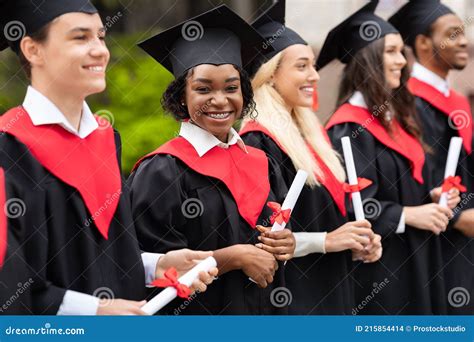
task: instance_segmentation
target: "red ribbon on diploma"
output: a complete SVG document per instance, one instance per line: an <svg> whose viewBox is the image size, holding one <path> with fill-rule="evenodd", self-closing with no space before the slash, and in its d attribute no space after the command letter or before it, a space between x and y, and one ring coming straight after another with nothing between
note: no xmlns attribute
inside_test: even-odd
<svg viewBox="0 0 474 342"><path fill-rule="evenodd" d="M353 185L346 183L343 184L343 188L344 192L349 193L352 195L352 193L357 192L361 192L359 191L363 190L369 186L373 183L371 180L364 178L359 178L358 176L358 184Z"/></svg>
<svg viewBox="0 0 474 342"><path fill-rule="evenodd" d="M178 272L174 267L170 267L164 274L165 279L157 279L152 282L151 285L159 288L174 287L177 291L177 295L182 298L189 298L191 291L189 287L183 284L179 283L178 278Z"/></svg>
<svg viewBox="0 0 474 342"><path fill-rule="evenodd" d="M273 202L268 202L267 205L273 212L273 213L270 218L270 222L272 225L276 222L281 225L283 222L288 223L291 215L291 209L289 209L281 210L281 206L279 203Z"/></svg>
<svg viewBox="0 0 474 342"><path fill-rule="evenodd" d="M459 190L461 192L466 192L467 188L463 185L461 183L462 180L460 176L448 176L444 181L442 187L442 192L448 192L452 189L455 188Z"/></svg>

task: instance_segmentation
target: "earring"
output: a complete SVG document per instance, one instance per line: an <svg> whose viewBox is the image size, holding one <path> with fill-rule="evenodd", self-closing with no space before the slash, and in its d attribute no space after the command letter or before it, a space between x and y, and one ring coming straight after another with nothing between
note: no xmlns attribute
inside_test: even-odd
<svg viewBox="0 0 474 342"><path fill-rule="evenodd" d="M186 105L183 101L181 104L182 106L186 106Z"/></svg>

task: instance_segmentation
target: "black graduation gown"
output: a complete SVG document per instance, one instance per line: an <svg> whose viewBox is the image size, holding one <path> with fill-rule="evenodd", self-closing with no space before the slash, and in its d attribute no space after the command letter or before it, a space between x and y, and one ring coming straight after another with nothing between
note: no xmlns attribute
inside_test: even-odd
<svg viewBox="0 0 474 342"><path fill-rule="evenodd" d="M169 154L152 154L142 160L128 180L135 223L138 237L142 250L149 252L164 253L173 250L184 248L195 250L215 250L238 244L257 244L259 233L240 215L236 201L223 181L197 172L177 157ZM287 314L287 306L281 307L276 296L278 290L272 294L273 289L284 286L284 265L280 263L273 282L265 289L261 289L240 270L235 270L222 275L204 292L184 302L180 299L173 301L161 312L166 314L205 315L220 315ZM287 190L278 173L278 169L268 165L271 188L267 201L282 203ZM269 226L270 209L265 204L257 222L262 225Z"/></svg>
<svg viewBox="0 0 474 342"><path fill-rule="evenodd" d="M67 289L107 298L120 298L132 300L143 300L146 296L144 270L134 228L127 188L123 186L121 195L118 200L117 208L110 224L107 241L99 232L94 221L90 220L91 214L77 190L49 172L24 144L11 134L0 134L0 162L11 184L10 197L19 198L25 203L26 210L24 215L10 221L12 225L25 231L24 252L26 260L33 273L33 310L35 314L56 315ZM22 118L13 125L32 124L25 111L15 116ZM120 161L120 136L115 132L116 158ZM85 166L79 162L74 167L78 169ZM45 134L42 139L49 138Z"/></svg>
<svg viewBox="0 0 474 342"><path fill-rule="evenodd" d="M0 315L10 315L31 314L31 290L33 281L21 247L18 241L22 241L21 235L21 231L8 226L4 208L10 213L9 216L13 216L21 213L21 204L16 199L12 198L7 202L9 198L5 195L10 191L5 186L3 170L0 169L0 210L0 215L3 215L0 223L5 225L1 228L6 230L6 245L3 245L0 251L0 291Z"/></svg>
<svg viewBox="0 0 474 342"><path fill-rule="evenodd" d="M395 234L404 206L417 206L431 202L427 185L429 176L425 163L423 170L424 185L414 179L409 161L398 153L381 142L367 129L376 122L371 122L365 130L359 123L348 122L331 125L331 120L327 130L335 147L342 154L341 137L350 136L355 165L358 176L372 180L373 184L361 192L366 217L372 224L373 230L382 236L383 254L379 262L368 264L359 263L355 271L356 313L372 315L383 314L421 314L446 314L446 294L442 277L442 257L439 237L429 232L414 228L407 225L403 234ZM346 116L351 109L342 115Z"/></svg>
<svg viewBox="0 0 474 342"><path fill-rule="evenodd" d="M474 281L474 243L472 238L467 237L452 227L464 209L474 208L473 198L466 197L474 192L474 168L472 164L473 154L468 155L465 148L462 147L456 174L462 176L462 183L467 186L468 191L460 197L462 201L458 206L459 210L455 210L455 216L452 220L446 232L441 235L444 264L444 275L447 291L459 287L466 289L473 297ZM458 131L445 113L431 104L426 99L416 96L417 113L421 124L424 142L431 147L433 153L427 154L427 161L432 177L432 187L437 187L443 184L445 167L451 138L459 136ZM448 305L448 314L474 314L474 300L470 300L466 305ZM458 120L463 119L459 116Z"/></svg>
<svg viewBox="0 0 474 342"><path fill-rule="evenodd" d="M324 254L315 253L302 257L294 258L287 262L285 273L285 279L288 289L292 292L293 299L289 309L289 314L302 315L339 315L350 314L354 304L354 285L349 270L352 266L351 251ZM329 232L336 229L348 221L346 216L341 213L328 190L322 185L313 189L307 186L304 187L292 213L291 220L293 232ZM281 172L288 188L296 175L296 171L290 158L277 144L273 138L261 131L251 131L241 135L248 145L256 147L262 150L280 166Z"/></svg>

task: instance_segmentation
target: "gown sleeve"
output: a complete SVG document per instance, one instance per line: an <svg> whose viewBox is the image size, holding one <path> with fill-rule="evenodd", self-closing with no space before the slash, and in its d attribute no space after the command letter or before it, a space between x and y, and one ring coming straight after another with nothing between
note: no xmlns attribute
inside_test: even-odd
<svg viewBox="0 0 474 342"><path fill-rule="evenodd" d="M161 253L189 247L184 228L186 220L182 213L182 206L185 199L185 195L181 185L177 161L174 157L167 155L156 155L144 161L130 177L127 182L130 189L130 194L133 216L141 249L146 252Z"/></svg>
<svg viewBox="0 0 474 342"><path fill-rule="evenodd" d="M357 176L371 180L374 184L361 191L362 200L367 201L364 207L364 211L369 211L369 201L374 201L373 205L381 207L374 209L379 215L369 219L373 225L374 231L384 237L395 233L398 229L403 211L403 206L398 203L391 201L383 201L379 200L378 195L382 190L379 185L381 175L377 167L377 153L375 147L378 143L372 135L357 124L353 123L347 123L333 126L328 132L334 148L343 156L341 141L341 137L348 136L351 138L351 142L354 161L357 172ZM349 217L354 218L354 212L352 206L348 206ZM358 131L358 135L354 138L353 133Z"/></svg>

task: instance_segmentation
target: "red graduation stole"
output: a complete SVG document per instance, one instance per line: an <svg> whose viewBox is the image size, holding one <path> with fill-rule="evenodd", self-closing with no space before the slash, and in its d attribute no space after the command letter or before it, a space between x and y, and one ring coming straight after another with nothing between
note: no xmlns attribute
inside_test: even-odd
<svg viewBox="0 0 474 342"><path fill-rule="evenodd" d="M102 120L97 120L100 127L84 139L75 136L58 125L52 124L48 125L34 126L27 112L21 107L17 107L10 110L0 118L0 131L10 134L26 145L34 157L51 173L65 183L74 188L79 192L92 217L84 218L84 222L94 222L102 236L107 239L110 225L118 205L121 193L121 175L117 158L113 128Z"/></svg>
<svg viewBox="0 0 474 342"><path fill-rule="evenodd" d="M332 116L326 126L327 130L336 125L350 122L355 123L360 125L370 132L377 140L387 147L400 154L410 162L413 178L422 185L424 183L422 172L425 160L425 154L421 143L414 137L406 132L395 119L392 120L393 136L391 136L387 130L382 125L367 109L346 103L339 108Z"/></svg>
<svg viewBox="0 0 474 342"><path fill-rule="evenodd" d="M133 170L136 170L143 161L157 154L165 154L173 156L180 160L193 170L200 174L218 179L226 185L237 205L239 213L252 228L255 228L258 218L261 214L270 193L270 187L268 171L268 159L263 151L247 146L248 154L243 151L235 144L226 149L221 148L216 146L201 157L200 158L194 147L183 137L178 137L166 143L153 152L147 155L138 161Z"/></svg>
<svg viewBox="0 0 474 342"><path fill-rule="evenodd" d="M327 189L337 206L342 215L346 217L345 197L345 193L343 189L343 184L338 180L316 152L308 143L307 146L311 152L321 170L324 175L324 179L322 179L317 175L316 175L319 182ZM256 131L264 134L271 138L286 155L287 153L283 147L276 138L266 128L255 121L249 121L240 130L239 134L243 136L247 133ZM326 132L322 128L325 139L330 142Z"/></svg>
<svg viewBox="0 0 474 342"><path fill-rule="evenodd" d="M6 196L5 181L4 170L0 167L0 270L3 266L4 260L6 255L7 245L7 218L5 212Z"/></svg>
<svg viewBox="0 0 474 342"><path fill-rule="evenodd" d="M466 98L452 89L450 89L450 95L447 97L429 84L413 77L411 77L408 83L408 87L412 94L421 98L426 101L449 117L456 126L459 136L463 139L463 143L465 150L470 155L472 151L472 138L473 134L472 115L470 105Z"/></svg>

